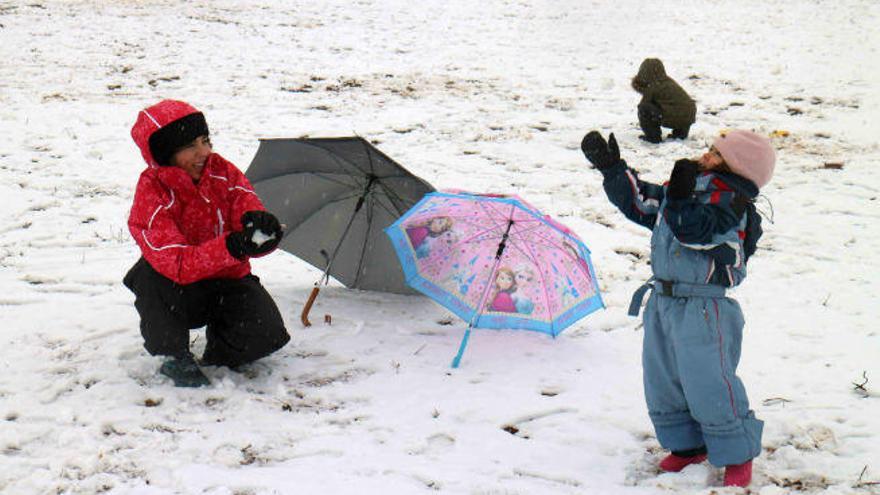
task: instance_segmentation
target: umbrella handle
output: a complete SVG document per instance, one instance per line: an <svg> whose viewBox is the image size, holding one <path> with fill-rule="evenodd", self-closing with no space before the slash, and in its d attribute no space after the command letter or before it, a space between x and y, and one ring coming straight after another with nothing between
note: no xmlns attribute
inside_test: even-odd
<svg viewBox="0 0 880 495"><path fill-rule="evenodd" d="M458 368L468 343L469 338L471 331L471 327L469 326L464 334L457 354L454 358L451 365L452 368Z"/></svg>
<svg viewBox="0 0 880 495"><path fill-rule="evenodd" d="M302 311L301 316L301 321L304 326L307 327L311 326L311 323L308 319L308 315L317 297L320 290L319 286L315 286L312 290L308 299Z"/></svg>

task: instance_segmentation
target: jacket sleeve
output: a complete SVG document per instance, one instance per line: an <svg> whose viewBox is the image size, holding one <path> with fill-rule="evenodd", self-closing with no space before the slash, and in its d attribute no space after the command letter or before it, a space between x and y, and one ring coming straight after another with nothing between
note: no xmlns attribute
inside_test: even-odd
<svg viewBox="0 0 880 495"><path fill-rule="evenodd" d="M663 210L663 217L676 239L684 246L691 249L703 251L720 263L726 265L738 265L743 258L743 241L746 218L744 212L735 212L732 204L735 192L714 190L679 200L668 200Z"/></svg>
<svg viewBox="0 0 880 495"><path fill-rule="evenodd" d="M192 245L188 243L178 227L177 220L173 215L175 199L172 191L167 190L154 179L142 175L137 186L128 223L129 229L147 262L161 274L179 284L188 284L210 277L221 270L242 263L231 255L226 248L226 235L221 235L198 245Z"/></svg>
<svg viewBox="0 0 880 495"><path fill-rule="evenodd" d="M647 103L655 103L655 96L656 90L655 85L649 85L643 89L640 96L642 96L639 105Z"/></svg>
<svg viewBox="0 0 880 495"><path fill-rule="evenodd" d="M217 159L222 160L226 168L227 190L227 200L230 207L229 211L233 231L242 230L241 217L245 212L257 210L262 211L266 210L246 176L233 164L218 155L214 155Z"/></svg>
<svg viewBox="0 0 880 495"><path fill-rule="evenodd" d="M647 228L652 229L657 219L657 215L665 194L663 187L659 185L642 181L638 177L637 173L627 166L622 159L619 163L602 171L604 177L603 186L610 201L629 219Z"/></svg>

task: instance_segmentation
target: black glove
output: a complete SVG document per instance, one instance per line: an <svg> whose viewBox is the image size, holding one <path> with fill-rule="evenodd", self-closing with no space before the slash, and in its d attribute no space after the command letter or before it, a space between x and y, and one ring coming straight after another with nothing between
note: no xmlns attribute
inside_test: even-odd
<svg viewBox="0 0 880 495"><path fill-rule="evenodd" d="M594 167L602 170L610 167L616 164L620 161L620 155L619 148L614 133L609 134L609 139L607 143L598 131L591 131L585 135L581 143L581 149L588 160L592 163Z"/></svg>
<svg viewBox="0 0 880 495"><path fill-rule="evenodd" d="M749 205L752 201L746 196L742 194L737 193L731 203L731 208L734 213L738 218L742 216L748 209Z"/></svg>
<svg viewBox="0 0 880 495"><path fill-rule="evenodd" d="M243 230L234 232L228 235L226 239L226 246L231 256L241 259L250 256L256 256L270 252L275 249L280 242L283 235L280 223L275 216L268 212L255 210L244 213L241 218ZM262 237L269 237L269 239L262 239Z"/></svg>
<svg viewBox="0 0 880 495"><path fill-rule="evenodd" d="M679 159L675 164L671 174L667 190L667 197L671 199L686 199L692 194L696 184L696 180L699 170L699 163L688 159Z"/></svg>
<svg viewBox="0 0 880 495"><path fill-rule="evenodd" d="M241 217L241 222L243 227L246 228L252 224L257 229L263 231L263 233L269 236L276 234L280 239L281 229L281 225L277 218L272 214L266 211L258 210L253 210L244 213Z"/></svg>

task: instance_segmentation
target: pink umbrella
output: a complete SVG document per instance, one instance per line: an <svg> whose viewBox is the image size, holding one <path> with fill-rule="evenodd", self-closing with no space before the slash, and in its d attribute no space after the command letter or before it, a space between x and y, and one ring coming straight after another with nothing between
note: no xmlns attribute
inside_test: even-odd
<svg viewBox="0 0 880 495"><path fill-rule="evenodd" d="M455 191L429 193L387 229L401 263L407 283L449 309L469 323L452 367L457 367L465 349L472 328L500 328L527 329L557 335L579 319L604 306L586 245L567 227L543 214L522 199L511 195L484 195Z"/></svg>

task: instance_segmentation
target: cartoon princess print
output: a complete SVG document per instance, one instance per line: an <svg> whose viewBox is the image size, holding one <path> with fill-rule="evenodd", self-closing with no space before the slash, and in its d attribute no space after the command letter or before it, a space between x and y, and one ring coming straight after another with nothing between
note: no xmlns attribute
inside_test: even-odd
<svg viewBox="0 0 880 495"><path fill-rule="evenodd" d="M561 243L567 255L563 257L563 266L567 265L572 262L574 263L574 271L568 272L562 281L555 283L558 299L562 308L567 309L581 300L594 292L589 267L586 261L572 245L565 241ZM577 277L579 271L582 276ZM580 291L577 287L582 286ZM582 290L586 292L581 293Z"/></svg>
<svg viewBox="0 0 880 495"><path fill-rule="evenodd" d="M516 306L513 299L513 294L516 290L516 280L514 271L506 267L502 267L497 270L495 277L495 292L489 310L493 311L513 313L517 312Z"/></svg>
<svg viewBox="0 0 880 495"><path fill-rule="evenodd" d="M424 258L429 256L433 242L451 229L453 222L451 218L447 216L436 216L428 219L426 222L412 226L406 229L407 234L411 244L416 253L416 258Z"/></svg>
<svg viewBox="0 0 880 495"><path fill-rule="evenodd" d="M577 249L568 242L563 240L563 246L569 254L577 264L579 268L583 271L584 274L589 280L590 276L590 272L589 267L586 261L580 254Z"/></svg>
<svg viewBox="0 0 880 495"><path fill-rule="evenodd" d="M526 314L531 314L534 309L534 302L526 296L524 292L526 287L530 286L534 279L534 272L529 266L521 265L515 269L515 285L517 289L512 295L512 297L517 313Z"/></svg>

